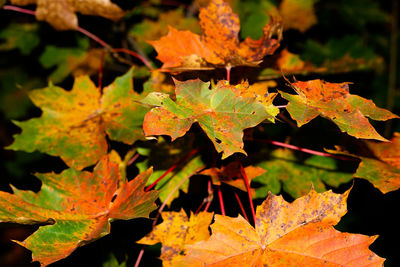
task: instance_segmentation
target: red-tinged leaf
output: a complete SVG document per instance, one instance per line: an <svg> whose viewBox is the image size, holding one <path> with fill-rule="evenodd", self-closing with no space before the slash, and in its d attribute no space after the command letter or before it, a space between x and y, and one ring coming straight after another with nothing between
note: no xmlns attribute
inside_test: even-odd
<svg viewBox="0 0 400 267"><path fill-rule="evenodd" d="M258 82L251 85L247 82L243 82L239 84L234 86L230 85L228 81L222 80L219 81L217 86L229 88L231 90L239 97L252 98L263 105L268 115L266 119L274 123L275 122L275 118L279 113L279 108L273 105L273 101L278 93L269 93L268 91L269 87L275 87L277 82L271 81Z"/></svg>
<svg viewBox="0 0 400 267"><path fill-rule="evenodd" d="M152 168L140 174L134 179L118 188L119 179L118 166L104 157L95 167L92 173L71 168L66 170L59 174L52 173L46 174L36 174L43 184L39 193L14 189L14 194L0 192L0 222L11 222L23 224L48 223L52 225L42 226L33 234L22 242L17 242L32 251L33 261L38 261L43 265L47 265L66 257L72 253L78 247L108 234L110 230L110 222L114 219L121 219L126 220L141 217L148 217L149 213L156 208L154 202L157 197L157 192L144 192L144 185L151 174Z"/></svg>
<svg viewBox="0 0 400 267"><path fill-rule="evenodd" d="M15 142L7 148L32 152L36 150L55 156L59 156L70 166L81 169L96 162L107 153L107 145L105 134L107 133L112 140L120 141L130 144L143 137L141 128L145 113L148 109L134 100L141 97L133 91L132 81L133 69L126 74L116 79L112 84L105 88L102 96L99 90L87 76L83 76L76 78L72 91L67 91L53 85L43 89L31 91L29 95L34 104L43 110L42 117L23 122L13 122L22 129L22 133L14 136Z"/></svg>
<svg viewBox="0 0 400 267"><path fill-rule="evenodd" d="M209 88L209 83L205 83L197 79L184 82L175 81L176 87L176 103L168 97L160 96L160 106L154 108L146 114L143 125L143 129L146 136L159 135L167 135L171 136L173 140L184 135L190 128L193 123L198 122L200 126L205 132L214 144L218 152L223 152L223 159L237 152L246 153L243 149L243 130L247 128L254 127L269 116L263 105L250 98L237 97L233 91L225 86L217 86L211 90Z"/></svg>
<svg viewBox="0 0 400 267"><path fill-rule="evenodd" d="M28 5L35 4L37 5L36 14L36 18L42 21L46 21L52 25L56 30L74 30L78 28L78 18L75 12L79 12L86 15L98 15L113 20L118 20L126 14L120 8L109 0L89 0L81 1L59 0L56 1L52 0L11 0L11 3L17 5Z"/></svg>
<svg viewBox="0 0 400 267"><path fill-rule="evenodd" d="M365 144L370 152L368 156L364 155L359 155L342 151L326 150L331 153L335 153L348 155L360 158L361 161L355 174L354 177L366 179L382 192L387 193L396 190L400 188L400 133L394 133L394 137L388 143L384 143L373 141L364 141Z"/></svg>
<svg viewBox="0 0 400 267"><path fill-rule="evenodd" d="M242 176L239 163L236 161L234 161L225 166L218 168L212 168L204 170L199 174L210 176L214 185L219 185L222 183L228 184L239 189L243 191L247 191L245 183ZM256 177L260 176L267 171L259 167L248 166L244 168L249 182Z"/></svg>
<svg viewBox="0 0 400 267"><path fill-rule="evenodd" d="M203 266L207 265L218 266L368 266L382 266L384 260L372 252L367 248L377 238L356 234L342 233L334 229L333 225L337 224L342 216L346 213L346 201L348 192L342 195L329 192L319 194L312 190L309 194L296 200L292 203L288 203L280 196L270 195L257 209L255 229L240 216L235 218L219 215L215 215L215 222L211 225L212 235L208 240L199 242L187 246L187 256L180 261L181 266Z"/></svg>
<svg viewBox="0 0 400 267"><path fill-rule="evenodd" d="M182 259L185 252L186 251L185 246L200 241L208 239L210 235L208 229L213 217L213 213L201 212L197 214L191 214L189 219L183 210L179 212L162 212L163 222L155 227L149 235L136 242L140 244L153 245L160 242L162 243L161 255L161 259L163 262L163 266L175 266Z"/></svg>
<svg viewBox="0 0 400 267"><path fill-rule="evenodd" d="M178 31L171 27L167 36L163 37L160 40L148 42L155 47L158 54L158 59L165 64L161 68L171 70L180 71L194 69L212 68L216 66L226 66L231 67L241 65L246 65L255 66L260 63L264 56L272 54L278 48L281 37L281 25L280 21L273 19L265 26L263 35L259 40L255 40L248 38L241 43L238 36L240 28L238 15L233 13L229 5L222 0L212 0L206 8L201 8L199 15L200 23L203 33L201 36L187 31ZM274 35L278 35L277 39L272 38Z"/></svg>
<svg viewBox="0 0 400 267"><path fill-rule="evenodd" d="M204 59L209 57L211 53L207 47L200 41L200 36L189 31L179 31L170 26L169 27L169 31L167 35L156 41L149 41L150 44L154 46L158 54L157 59L164 63L162 67L164 69L181 67L182 68L193 68L191 69L206 67L206 63Z"/></svg>
<svg viewBox="0 0 400 267"><path fill-rule="evenodd" d="M366 117L368 117L374 120L379 120L383 121L394 118L399 118L398 116L384 109L376 107L373 102L356 95L350 95L349 90L348 83L330 83L318 79L304 82L300 81L291 84L292 87L299 95L292 95L287 93L281 92L282 97L288 100L287 110L295 121L296 120L299 127L307 123L319 115L331 120L339 127L341 131L358 138L373 139L384 141L388 141L377 133Z"/></svg>

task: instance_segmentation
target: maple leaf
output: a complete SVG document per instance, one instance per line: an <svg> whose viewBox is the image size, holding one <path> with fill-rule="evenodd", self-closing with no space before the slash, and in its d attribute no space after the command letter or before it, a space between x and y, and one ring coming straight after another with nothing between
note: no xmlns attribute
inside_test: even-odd
<svg viewBox="0 0 400 267"><path fill-rule="evenodd" d="M255 189L257 198L265 198L270 190L274 193L280 193L282 184L284 191L288 193L295 198L301 197L307 193L311 185L319 192L326 191L326 185L337 187L341 184L352 180L352 174L343 172L338 170L335 159L327 157L316 156L312 156L301 162L290 149L276 149L271 153L270 158L257 164L257 166L267 171L253 180L256 183L261 184L261 186Z"/></svg>
<svg viewBox="0 0 400 267"><path fill-rule="evenodd" d="M236 152L246 153L243 149L243 130L257 125L269 116L263 105L250 98L237 97L233 91L225 86L217 86L211 90L209 88L210 82L205 83L198 79L182 82L175 80L176 88L176 103L168 95L162 94L154 95L153 103L158 106L149 111L144 118L143 127L146 136L159 135L167 135L171 136L173 140L184 135L190 128L193 123L198 122L200 126L210 138L218 152L223 152L222 158L226 158Z"/></svg>
<svg viewBox="0 0 400 267"><path fill-rule="evenodd" d="M36 150L55 156L59 156L70 166L80 169L94 163L107 153L107 142L105 136L106 132L112 140L120 141L130 144L143 137L141 127L145 113L148 109L135 101L140 96L133 91L132 80L133 71L132 69L124 75L118 78L110 85L104 89L102 96L100 91L86 75L76 78L72 91L66 91L51 84L47 88L30 91L29 96L34 104L42 109L44 114L39 118L34 118L24 122L13 122L22 129L22 133L14 136L15 142L7 148L15 150L21 150L29 152Z"/></svg>
<svg viewBox="0 0 400 267"><path fill-rule="evenodd" d="M286 29L296 29L302 32L304 32L312 26L317 23L317 19L314 10L314 4L319 0L310 0L304 1L300 0L283 0L280 5L280 13L282 16L283 23Z"/></svg>
<svg viewBox="0 0 400 267"><path fill-rule="evenodd" d="M331 120L339 127L341 131L357 138L372 139L383 141L388 141L377 133L366 117L376 120L382 121L394 118L399 118L398 116L384 109L378 107L371 101L356 95L350 95L349 90L348 83L330 83L318 79L302 82L301 80L291 84L292 87L299 95L293 95L279 91L282 97L288 100L289 102L286 108L299 127L307 123L319 115Z"/></svg>
<svg viewBox="0 0 400 267"><path fill-rule="evenodd" d="M240 166L239 162L235 161L225 166L218 168L210 168L202 171L200 174L210 176L214 185L221 185L221 183L228 184L239 189L243 191L247 191L247 189L241 173ZM247 178L249 182L256 177L260 176L267 171L259 167L248 166L244 168Z"/></svg>
<svg viewBox="0 0 400 267"><path fill-rule="evenodd" d="M170 26L168 35L156 41L149 41L150 44L154 46L158 54L157 58L164 63L162 69L181 70L198 69L217 66L225 66L232 67L240 65L246 65L255 66L259 64L264 56L273 54L279 46L282 31L280 21L273 19L263 28L263 36L257 40L248 37L241 43L238 36L240 28L238 15L233 13L229 5L222 0L212 0L206 8L200 8L199 21L203 34L200 36L189 31L179 31ZM278 39L271 38L274 34L278 34Z"/></svg>
<svg viewBox="0 0 400 267"><path fill-rule="evenodd" d="M273 105L273 101L278 93L269 93L268 90L269 87L276 86L276 82L272 81L268 81L258 82L251 85L246 81L241 83L234 86L230 85L228 81L222 80L218 82L217 86L229 88L231 90L239 97L252 98L263 105L268 115L266 119L273 123L275 122L275 118L279 113L279 108Z"/></svg>
<svg viewBox="0 0 400 267"><path fill-rule="evenodd" d="M387 143L380 143L373 141L363 141L372 154L368 156L360 155L346 152L342 149L338 150L326 150L331 153L342 154L360 158L361 161L355 174L354 177L366 179L370 182L383 193L391 192L400 188L400 133L394 133L394 137Z"/></svg>
<svg viewBox="0 0 400 267"><path fill-rule="evenodd" d="M103 49L89 49L89 43L88 39L82 38L77 39L78 46L74 47L58 47L50 45L46 46L45 50L40 56L39 60L43 67L48 68L56 68L48 77L52 82L57 83L61 82L72 73L74 77L82 75L91 75L100 68L101 62L101 56L104 51Z"/></svg>
<svg viewBox="0 0 400 267"><path fill-rule="evenodd" d="M213 213L201 212L197 214L191 214L189 219L182 209L180 212L162 212L161 215L163 219L162 223L154 227L151 233L137 242L140 244L153 245L160 242L162 243L161 255L161 259L163 262L163 266L175 266L184 256L182 255L186 252L185 246L200 241L208 239L210 235L208 229L213 217Z"/></svg>
<svg viewBox="0 0 400 267"><path fill-rule="evenodd" d="M200 33L201 31L197 18L193 17L186 17L183 8L179 8L175 10L170 10L159 14L157 21L150 20L145 18L142 22L133 26L129 33L129 35L133 37L144 51L145 52L149 53L153 50L152 46L147 43L147 40L155 40L160 38L168 33L169 26L171 26L178 30L189 30L195 33Z"/></svg>
<svg viewBox="0 0 400 267"><path fill-rule="evenodd" d="M51 173L36 175L43 182L41 190L37 193L14 189L14 194L0 192L0 222L10 222L23 224L48 223L52 225L41 226L37 231L22 242L17 242L32 251L33 261L38 261L43 265L48 265L69 255L78 247L110 233L110 221L117 219L127 220L140 217L148 217L149 213L157 207L153 204L157 196L157 192L143 192L146 181L151 174L152 168L140 174L134 179L118 188L119 177L117 165L109 161L105 156L95 167L92 173L71 168L66 170L59 174Z"/></svg>
<svg viewBox="0 0 400 267"><path fill-rule="evenodd" d="M11 0L11 3L15 5L28 5L35 4L37 5L36 12L36 18L41 21L45 21L51 24L56 30L76 30L78 27L78 19L75 11L85 15L95 15L104 17L113 20L117 20L121 18L125 15L125 12L119 8L116 4L114 4L109 0L86 0L84 1L68 0Z"/></svg>
<svg viewBox="0 0 400 267"><path fill-rule="evenodd" d="M2 41L0 45L0 51L4 51L11 50L17 48L22 53L20 54L26 55L30 54L33 49L40 43L40 39L38 35L38 28L39 28L37 24L25 24L13 23L8 26L0 31L0 38Z"/></svg>
<svg viewBox="0 0 400 267"><path fill-rule="evenodd" d="M242 216L235 218L219 215L215 215L215 222L211 225L212 235L208 240L198 242L192 245L187 245L187 256L180 262L182 266L203 266L207 265L220 266L364 266L382 266L384 259L379 257L367 248L378 236L369 237L362 235L339 232L333 227L346 212L346 201L349 191L342 195L332 193L331 191L319 194L312 190L309 194L290 203L286 202L281 196L270 195L257 209L256 216L256 225L254 229Z"/></svg>

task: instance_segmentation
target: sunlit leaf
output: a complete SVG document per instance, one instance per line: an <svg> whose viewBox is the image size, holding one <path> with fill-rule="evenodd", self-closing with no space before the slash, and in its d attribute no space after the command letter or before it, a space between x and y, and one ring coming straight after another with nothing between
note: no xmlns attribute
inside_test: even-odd
<svg viewBox="0 0 400 267"><path fill-rule="evenodd" d="M289 101L287 109L293 119L296 120L299 127L307 123L316 117L320 115L331 120L339 127L341 131L358 138L373 139L384 141L388 141L377 133L366 117L376 120L384 121L390 119L399 117L387 110L377 107L372 101L359 96L350 94L348 83L330 83L318 79L303 82L298 81L291 84L292 87L299 95L293 95L286 93L280 91L281 96Z"/></svg>
<svg viewBox="0 0 400 267"><path fill-rule="evenodd" d="M81 76L76 79L72 90L68 91L50 84L47 88L31 91L29 95L34 104L42 109L43 113L41 117L22 122L13 122L22 129L22 133L14 136L15 142L7 148L31 152L37 150L55 156L59 156L69 165L79 169L95 163L107 152L107 144L105 134L107 133L112 140L120 141L130 144L143 137L141 128L144 115L147 109L135 101L140 96L133 91L132 81L133 70L118 78L110 85L104 89L102 96L99 90L87 76Z"/></svg>
<svg viewBox="0 0 400 267"><path fill-rule="evenodd" d="M309 194L290 203L286 202L281 196L269 195L267 199L257 208L255 229L241 216L234 218L215 214L215 222L211 225L212 235L208 240L198 242L192 245L187 245L187 256L180 262L182 266L203 266L207 265L220 266L368 266L382 266L384 259L371 252L368 248L377 237L370 237L358 234L342 233L333 228L346 212L346 201L348 192L342 195L327 192L319 194L312 190Z"/></svg>
<svg viewBox="0 0 400 267"><path fill-rule="evenodd" d="M201 212L197 214L191 214L189 219L183 210L179 212L162 212L163 222L155 227L150 234L138 241L137 243L151 245L161 242L162 243L161 256L161 260L163 260L163 266L175 266L183 256L186 250L184 246L200 241L208 239L210 234L208 229L213 217L213 213Z"/></svg>
<svg viewBox="0 0 400 267"><path fill-rule="evenodd" d="M179 31L171 27L168 35L163 37L159 40L150 42L155 48L158 53L158 59L164 63L163 69L181 70L198 69L217 66L225 66L229 67L241 65L249 65L254 66L260 63L264 56L273 54L275 50L279 47L279 42L281 38L281 26L279 20L273 19L263 28L263 36L257 40L248 37L241 43L238 36L240 28L239 19L238 15L233 13L229 5L222 0L212 0L206 8L201 8L199 13L200 25L204 34L200 36L189 31ZM276 34L278 35L277 40L272 37Z"/></svg>
<svg viewBox="0 0 400 267"><path fill-rule="evenodd" d="M68 256L78 247L110 233L110 221L117 219L127 220L140 217L148 217L150 212L155 209L154 201L158 197L156 192L144 192L144 186L152 171L151 168L134 179L118 188L119 177L117 164L110 163L106 156L97 164L92 173L71 168L66 170L59 174L52 173L36 175L43 183L41 190L37 193L14 189L14 194L0 192L0 222L10 222L24 224L46 223L51 225L41 226L36 232L23 241L18 243L32 251L33 261L38 261L43 265L47 265Z"/></svg>
<svg viewBox="0 0 400 267"><path fill-rule="evenodd" d="M209 83L205 83L197 79L184 82L175 81L176 87L176 103L170 98L161 97L160 106L154 108L146 114L143 125L143 129L146 136L159 135L167 135L171 136L173 140L184 135L189 130L193 123L198 122L200 126L205 132L213 143L218 152L223 152L223 159L237 152L246 153L243 149L243 130L257 125L269 116L263 105L250 98L237 97L233 91L225 86L217 86L211 90L209 88Z"/></svg>

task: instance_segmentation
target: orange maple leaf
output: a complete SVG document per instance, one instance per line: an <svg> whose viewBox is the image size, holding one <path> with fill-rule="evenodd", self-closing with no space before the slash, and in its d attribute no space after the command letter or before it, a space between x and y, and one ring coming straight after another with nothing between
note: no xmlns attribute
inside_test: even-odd
<svg viewBox="0 0 400 267"><path fill-rule="evenodd" d="M345 132L357 138L372 139L383 141L388 141L377 133L366 117L376 120L384 121L390 119L400 117L387 110L378 107L370 100L349 93L349 89L348 82L340 83L331 83L317 79L308 81L297 81L289 85L299 94L293 95L280 91L281 96L289 101L287 109L293 119L296 120L299 127L305 124L320 115L331 120L339 127L342 132Z"/></svg>
<svg viewBox="0 0 400 267"><path fill-rule="evenodd" d="M378 237L374 236L370 237L358 234L342 233L333 228L346 212L346 202L349 191L344 194L335 194L330 191L319 194L312 189L309 194L290 203L286 202L281 196L270 195L257 209L255 229L242 217L232 218L227 216L215 215L215 222L211 225L212 235L207 241L201 241L187 247L187 256L181 260L182 266L294 266L382 266L384 260L368 249L369 245Z"/></svg>
<svg viewBox="0 0 400 267"><path fill-rule="evenodd" d="M218 168L210 168L202 171L200 174L210 176L214 185L221 185L221 182L230 185L239 189L243 191L247 191L246 186L242 177L239 163L236 161L234 161L225 166ZM259 167L249 166L244 168L249 182L254 178L263 174L267 171Z"/></svg>
<svg viewBox="0 0 400 267"><path fill-rule="evenodd" d="M185 245L192 244L199 241L209 239L209 232L208 227L211 222L213 217L213 213L201 212L198 214L191 214L189 219L183 210L179 212L162 212L163 222L155 227L149 234L136 243L142 244L153 245L160 242L162 243L161 256L160 258L163 260L163 266L176 266L176 263L182 258L185 251Z"/></svg>
<svg viewBox="0 0 400 267"><path fill-rule="evenodd" d="M167 36L165 36L158 40L149 42L156 50L158 54L157 58L164 63L161 69L178 70L200 69L218 66L234 67L240 65L246 65L255 66L259 64L264 56L272 54L279 47L279 43L282 37L282 29L280 20L272 18L270 22L264 28L263 35L259 40L255 40L248 37L242 42L240 42L238 35L240 29L239 16L233 13L229 5L222 0L212 0L209 5L205 8L200 9L199 17L203 35L200 36L189 31L179 31L171 27ZM277 39L272 38L275 34L278 35Z"/></svg>

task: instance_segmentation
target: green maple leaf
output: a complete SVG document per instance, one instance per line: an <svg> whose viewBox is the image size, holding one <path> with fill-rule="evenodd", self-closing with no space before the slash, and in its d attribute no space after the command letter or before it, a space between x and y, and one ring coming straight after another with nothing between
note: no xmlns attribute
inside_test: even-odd
<svg viewBox="0 0 400 267"><path fill-rule="evenodd" d="M47 265L68 256L78 247L110 233L110 222L115 219L126 220L141 217L148 217L150 212L156 208L154 202L157 197L156 191L144 192L144 187L148 178L152 174L152 169L148 169L129 182L123 184L118 189L119 177L117 164L111 163L105 156L95 167L92 173L84 171L79 171L73 168L68 169L59 174L51 173L36 175L43 183L40 193L14 189L14 194L0 192L0 222L10 222L22 224L48 223L52 225L42 226L33 234L23 241L17 242L33 252L33 261L38 261L43 265Z"/></svg>
<svg viewBox="0 0 400 267"><path fill-rule="evenodd" d="M282 183L284 191L288 193L294 198L298 198L308 193L311 186L318 192L323 192L327 190L325 184L336 187L351 180L353 176L352 173L348 173L338 170L335 159L326 157L316 156L312 156L303 161L298 160L292 151L285 149L277 149L272 152L271 159L262 162L256 165L267 171L251 181L263 185L255 189L257 198L265 198L269 191L276 194L280 192Z"/></svg>
<svg viewBox="0 0 400 267"><path fill-rule="evenodd" d="M103 90L103 95L87 76L77 77L72 90L68 91L50 84L47 88L30 91L29 96L33 103L42 109L43 113L41 117L22 122L13 122L22 129L22 133L14 136L15 142L7 148L15 150L21 150L29 152L36 150L55 156L60 156L68 165L79 169L95 163L107 152L107 142L105 136L106 132L112 140L120 141L130 144L143 137L141 126L147 108L136 102L140 96L133 91L132 81L133 70L118 78L110 85Z"/></svg>
<svg viewBox="0 0 400 267"><path fill-rule="evenodd" d="M295 121L296 120L299 127L307 123L316 117L320 115L331 120L339 127L342 132L345 132L357 138L372 139L383 141L388 141L377 133L366 117L376 120L384 121L390 119L399 117L387 110L378 107L370 100L349 93L348 83L330 83L318 79L303 82L299 80L291 85L298 95L292 95L287 93L281 92L282 97L288 100L287 110Z"/></svg>
<svg viewBox="0 0 400 267"><path fill-rule="evenodd" d="M371 183L383 193L387 193L396 190L400 188L400 133L396 132L390 142L385 143L373 141L364 141L365 146L364 150L370 152L366 155L345 152L342 148L340 151L330 150L326 150L332 153L348 155L355 157L358 157L361 161L354 176L355 177L365 179Z"/></svg>
<svg viewBox="0 0 400 267"><path fill-rule="evenodd" d="M18 48L22 55L29 55L34 48L37 47L40 42L40 39L38 35L38 24L22 24L12 23L7 27L1 30L0 31L0 40L3 40L0 44L0 51L6 51Z"/></svg>
<svg viewBox="0 0 400 267"><path fill-rule="evenodd" d="M193 123L198 122L201 127L213 143L218 152L223 152L222 158L226 158L236 152L246 153L243 149L243 130L257 125L270 116L267 112L264 106L253 98L238 97L228 86L222 86L219 84L210 91L209 84L197 79L184 82L175 81L176 87L176 103L168 95L160 93L149 95L144 102L158 106L154 108L146 114L143 125L143 129L146 136L159 135L167 135L171 136L173 140L184 135L190 128Z"/></svg>

